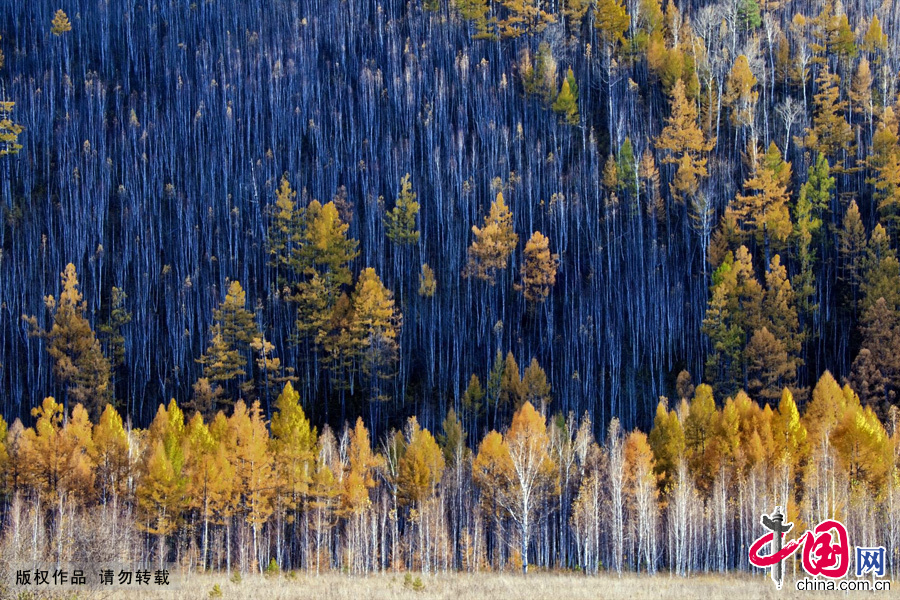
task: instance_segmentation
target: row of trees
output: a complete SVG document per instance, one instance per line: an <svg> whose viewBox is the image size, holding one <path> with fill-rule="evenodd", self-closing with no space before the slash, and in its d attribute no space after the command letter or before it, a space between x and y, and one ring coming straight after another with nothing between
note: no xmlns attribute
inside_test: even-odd
<svg viewBox="0 0 900 600"><path fill-rule="evenodd" d="M755 402L742 391L717 406L709 385L692 387L686 375L680 379L680 400L659 402L651 431L624 431L616 418L609 423L603 443L594 438L590 417L547 416L526 400L515 412L505 430L472 435L451 409L435 436L414 418L375 441L361 419L339 431L312 426L290 381L284 385L268 422L258 403L237 402L230 417L220 410L211 420L196 412L188 418L174 400L160 408L147 430L131 428L109 404L94 425L80 403L67 413L52 397L33 410L34 427L0 421L0 491L4 499L4 556L11 560L175 560L190 569L304 569L316 573L331 569L367 572L394 569L449 570L528 569L529 565L623 572L669 570L675 573L748 568L745 553L760 531L759 516L780 504L798 531L832 517L846 522L854 545L885 545L892 575L900 566L900 414L893 408L884 424L847 384L842 388L827 371L820 379L802 416L789 390L783 389L777 408ZM95 542L81 547L77 527L90 520Z"/></svg>

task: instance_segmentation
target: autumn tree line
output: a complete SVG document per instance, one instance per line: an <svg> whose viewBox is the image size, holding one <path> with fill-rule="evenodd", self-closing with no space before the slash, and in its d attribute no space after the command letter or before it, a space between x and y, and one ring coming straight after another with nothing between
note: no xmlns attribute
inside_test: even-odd
<svg viewBox="0 0 900 600"><path fill-rule="evenodd" d="M759 515L781 505L800 532L826 518L844 521L854 544L887 546L890 573L897 575L900 541L900 413L894 407L884 425L848 384L841 387L827 371L819 380L802 415L787 387L776 405L756 402L742 391L718 404L709 385L693 386L685 373L679 380L679 399L659 401L651 430L626 430L613 418L599 443L589 416L544 413L522 398L506 427L479 436L469 431L452 408L434 434L411 416L401 428L374 439L361 418L339 430L312 426L290 381L279 392L269 421L257 401L249 406L242 401L206 420L201 413L186 414L174 400L160 407L148 429L134 428L109 404L94 425L80 403L67 412L52 396L33 409L34 427L0 421L0 491L4 505L3 554L7 561L135 561L176 563L189 570L345 572L526 570L530 567L575 569L587 572L669 572L679 574L749 568L745 555L760 531Z"/></svg>

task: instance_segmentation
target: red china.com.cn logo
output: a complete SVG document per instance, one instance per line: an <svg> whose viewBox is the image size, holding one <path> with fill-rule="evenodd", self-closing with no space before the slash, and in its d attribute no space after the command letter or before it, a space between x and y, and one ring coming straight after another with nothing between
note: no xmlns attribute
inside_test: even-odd
<svg viewBox="0 0 900 600"><path fill-rule="evenodd" d="M793 523L785 523L780 507L776 507L772 515L762 515L761 524L770 531L757 539L749 550L749 563L760 568L771 568L771 576L777 588L781 589L783 581L783 561L802 547L802 564L805 571L814 578L822 577L832 580L844 578L848 573L850 565L850 547L846 528L841 522L833 519L825 520L795 539L785 543L784 537L793 527ZM875 577L885 577L885 547L856 547L855 555L857 578L870 573ZM816 584L815 589L882 589L889 589L889 581L873 581L874 587L865 580L862 587L852 580L836 586L833 581L807 579L805 583L829 584L825 586ZM798 584L798 589L813 589L808 587L804 588L802 579ZM765 546L768 546L767 554L763 554Z"/></svg>

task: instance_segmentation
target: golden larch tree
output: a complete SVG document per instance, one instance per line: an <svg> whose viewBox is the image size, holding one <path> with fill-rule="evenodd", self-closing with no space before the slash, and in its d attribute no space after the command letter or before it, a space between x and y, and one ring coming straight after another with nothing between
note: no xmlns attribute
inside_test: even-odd
<svg viewBox="0 0 900 600"><path fill-rule="evenodd" d="M497 389L496 400L502 408L508 409L519 410L523 402L524 390L518 365L512 352L508 352L502 363L502 372L499 379L499 386Z"/></svg>
<svg viewBox="0 0 900 600"><path fill-rule="evenodd" d="M499 20L498 25L501 36L515 38L525 34L534 34L542 32L549 25L556 21L555 15L552 13L549 0L499 0L506 10L506 18Z"/></svg>
<svg viewBox="0 0 900 600"><path fill-rule="evenodd" d="M398 468L399 475L398 480L399 496L401 503L409 505L418 505L434 496L443 473L445 466L444 456L433 435L427 430L420 427L415 417L410 417L405 428L405 449L399 461Z"/></svg>
<svg viewBox="0 0 900 600"><path fill-rule="evenodd" d="M595 7L595 27L604 43L611 46L625 44L625 35L631 23L631 18L626 9L624 2L617 0L597 0Z"/></svg>
<svg viewBox="0 0 900 600"><path fill-rule="evenodd" d="M289 523L297 516L294 512L299 510L302 500L308 495L315 468L315 453L317 438L316 428L311 425L300 404L299 397L292 384L288 381L277 399L271 423L271 444L274 457L274 466L279 495L278 499L280 506L289 513Z"/></svg>
<svg viewBox="0 0 900 600"><path fill-rule="evenodd" d="M350 226L342 220L337 207L332 200L324 205L314 200L307 206L305 213L305 224L303 235L302 254L304 271L309 275L316 269L326 283L326 287L332 296L338 286L351 283L349 264L358 254L358 242L347 235Z"/></svg>
<svg viewBox="0 0 900 600"><path fill-rule="evenodd" d="M746 56L742 54L737 57L726 81L725 91L722 97L723 104L731 109L730 117L732 124L738 127L752 125L755 114L755 109L758 99L758 93L755 89L758 82L751 70Z"/></svg>
<svg viewBox="0 0 900 600"><path fill-rule="evenodd" d="M295 272L300 270L300 255L302 239L301 220L303 216L296 203L296 191L293 190L287 177L283 175L276 193L276 200L274 205L270 210L271 219L267 234L267 250L270 256L270 265ZM285 277L285 273L279 273L281 278Z"/></svg>
<svg viewBox="0 0 900 600"><path fill-rule="evenodd" d="M472 463L472 480L480 492L480 500L483 512L493 521L494 528L498 533L506 516L506 496L509 477L513 469L510 456L502 435L498 431L491 430L481 441Z"/></svg>
<svg viewBox="0 0 900 600"><path fill-rule="evenodd" d="M685 456L696 486L704 495L708 495L711 491L715 475L718 469L719 456L717 450L716 445L712 443L714 432L714 425L719 418L717 412L712 389L709 385L703 384L696 387L694 398L690 401L690 409L684 421Z"/></svg>
<svg viewBox="0 0 900 600"><path fill-rule="evenodd" d="M564 122L570 125L577 125L580 120L578 109L578 89L573 70L569 68L561 86L560 90L551 108L563 118Z"/></svg>
<svg viewBox="0 0 900 600"><path fill-rule="evenodd" d="M371 503L369 491L376 486L375 470L382 464L382 460L372 449L369 433L361 418L358 418L355 425L349 432L349 441L348 458L343 477L342 502L342 511L348 515L360 515L370 507Z"/></svg>
<svg viewBox="0 0 900 600"><path fill-rule="evenodd" d="M830 440L837 452L839 466L849 475L851 487L867 486L874 495L880 494L884 488L886 477L894 467L894 442L887 434L883 426L871 407L861 407L859 397L846 386L842 393L845 401L834 427L829 432Z"/></svg>
<svg viewBox="0 0 900 600"><path fill-rule="evenodd" d="M769 329L784 345L791 359L791 366L795 368L803 365L803 361L800 357L802 346L803 336L800 331L799 318L796 302L796 297L785 266L781 263L781 256L776 254L772 259L765 277L766 287L762 307L763 315L769 323Z"/></svg>
<svg viewBox="0 0 900 600"><path fill-rule="evenodd" d="M787 189L791 174L790 163L785 162L777 146L772 142L764 155L760 155L754 147L752 151L752 174L744 183L745 194L738 194L732 204L731 209L740 222L750 227L760 242L766 244L770 239L782 245L793 231L788 205L790 197Z"/></svg>
<svg viewBox="0 0 900 600"><path fill-rule="evenodd" d="M516 288L522 292L527 302L532 304L545 302L555 282L559 261L559 255L550 253L549 244L549 239L536 230L526 244L524 252L524 262L521 268L521 283L516 284Z"/></svg>
<svg viewBox="0 0 900 600"><path fill-rule="evenodd" d="M419 287L418 291L419 295L425 298L432 298L436 292L437 284L433 269L426 263L421 266L421 271L419 279Z"/></svg>
<svg viewBox="0 0 900 600"><path fill-rule="evenodd" d="M409 172L401 180L401 187L393 209L386 213L384 223L387 237L393 243L399 245L410 245L415 244L419 241L420 233L417 227L416 220L420 207L416 199L417 195L412 189Z"/></svg>
<svg viewBox="0 0 900 600"><path fill-rule="evenodd" d="M352 343L351 353L354 358L358 358L361 364L363 374L369 379L374 399L382 399L379 380L386 380L394 376L394 367L397 360L398 346L397 342L402 322L402 316L396 308L392 293L385 287L373 268L367 268L360 274L352 300L352 315L348 332Z"/></svg>
<svg viewBox="0 0 900 600"><path fill-rule="evenodd" d="M253 535L253 557L260 571L262 566L259 562L259 535L262 528L272 514L273 508L272 500L276 491L276 483L273 470L273 458L269 446L269 435L258 400L249 409L242 401L238 401L229 420L231 455L235 473L235 488L238 494L238 507L245 521L251 528Z"/></svg>
<svg viewBox="0 0 900 600"><path fill-rule="evenodd" d="M58 9L55 14L51 22L51 33L55 36L59 36L72 30L71 24L66 14L62 9Z"/></svg>
<svg viewBox="0 0 900 600"><path fill-rule="evenodd" d="M198 361L204 365L205 376L212 382L228 387L234 382L247 376L248 353L251 343L259 335L254 316L246 307L246 294L238 280L230 283L224 300L214 312L214 324L212 328L213 337L210 346Z"/></svg>
<svg viewBox="0 0 900 600"><path fill-rule="evenodd" d="M696 194L699 188L700 180L708 176L706 154L715 146L716 140L707 138L698 125L697 118L697 109L694 103L687 98L683 81L679 79L673 87L670 100L670 115L666 120L666 125L655 142L656 147L664 153L662 164L672 164L677 166L676 174L670 185L670 190L674 198L681 203Z"/></svg>
<svg viewBox="0 0 900 600"><path fill-rule="evenodd" d="M94 467L91 457L93 446L91 426L87 411L78 403L63 426L64 409L52 396L44 399L41 405L32 409L32 414L36 419L35 427L24 430L18 457L22 467L24 482L49 502L59 502L61 508L64 499L71 495L82 505L92 497L94 490Z"/></svg>
<svg viewBox="0 0 900 600"><path fill-rule="evenodd" d="M80 291L75 266L69 262L61 276L63 288L58 300L51 295L45 298L45 304L51 314L53 324L50 330L46 331L39 327L36 317L23 317L31 327L31 334L46 340L48 352L54 361L54 372L60 383L65 386L68 397L86 406L95 418L99 417L102 409L111 398L109 362L103 354L100 343L84 315L87 308Z"/></svg>
<svg viewBox="0 0 900 600"><path fill-rule="evenodd" d="M648 438L654 457L654 469L658 482L658 488L665 498L673 487L677 468L685 449L685 441L683 428L675 410L668 410L667 403L664 398L658 403L653 425Z"/></svg>
<svg viewBox="0 0 900 600"><path fill-rule="evenodd" d="M796 382L796 369L784 342L770 331L769 327L764 326L754 331L748 342L744 352L747 375L747 389L750 394L769 404L774 404L780 395L779 390L786 386L793 387Z"/></svg>
<svg viewBox="0 0 900 600"><path fill-rule="evenodd" d="M498 192L495 200L491 206L489 215L485 217L483 227L472 226L472 231L475 238L468 250L468 263L463 276L474 276L491 284L495 285L497 272L506 268L511 254L518 242L518 237L513 228L512 215L504 200L502 192Z"/></svg>
<svg viewBox="0 0 900 600"><path fill-rule="evenodd" d="M9 101L0 101L0 157L16 154L22 149L22 145L18 141L19 135L24 131L24 127L14 122L12 118L12 112L16 103ZM2 66L2 53L0 53L0 66Z"/></svg>
<svg viewBox="0 0 900 600"><path fill-rule="evenodd" d="M185 468L187 508L195 513L202 523L200 564L205 569L209 553L209 529L217 508L221 509L231 491L233 469L224 452L224 444L213 436L200 413L196 412L185 427Z"/></svg>
<svg viewBox="0 0 900 600"><path fill-rule="evenodd" d="M131 442L123 424L122 417L112 405L107 405L102 414L99 421L93 428L93 444L91 457L96 467L97 491L101 502L105 504L116 498L121 497L128 493L130 475L133 467L130 457L131 453Z"/></svg>
<svg viewBox="0 0 900 600"><path fill-rule="evenodd" d="M878 124L877 129L873 135L871 153L867 159L867 163L872 172L872 176L866 180L874 185L878 211L884 223L890 226L892 231L896 233L900 219L900 148L898 130L898 121L892 107L888 106L883 111Z"/></svg>
<svg viewBox="0 0 900 600"><path fill-rule="evenodd" d="M476 39L496 39L496 33L495 32L497 19L491 15L491 8L487 0L452 0L451 4L460 17L465 20L473 23L476 27L476 31L473 37Z"/></svg>
<svg viewBox="0 0 900 600"><path fill-rule="evenodd" d="M184 415L173 398L168 407L160 405L155 418L145 436L144 448L136 492L137 505L140 518L137 528L158 537L158 559L163 563L167 554L165 539L179 528L187 502L186 494L187 480L184 472L185 460L183 443L184 429Z"/></svg>
<svg viewBox="0 0 900 600"><path fill-rule="evenodd" d="M888 44L888 39L882 28L880 21L877 15L873 15L872 19L866 32L863 37L861 45L861 49L867 52L883 52L887 50Z"/></svg>
<svg viewBox="0 0 900 600"><path fill-rule="evenodd" d="M869 62L866 58L862 58L859 63L856 70L853 75L851 87L848 93L852 112L859 114L866 120L870 121L874 112L874 108L872 92L872 86L874 81Z"/></svg>
<svg viewBox="0 0 900 600"><path fill-rule="evenodd" d="M843 172L844 157L853 155L855 135L845 116L848 102L840 100L839 75L831 72L827 66L823 66L817 79L818 91L814 97L815 110L811 126L807 128L805 138L795 141L800 145L823 154L831 160L834 171Z"/></svg>
<svg viewBox="0 0 900 600"><path fill-rule="evenodd" d="M785 464L790 467L791 471L795 476L807 450L807 433L806 428L801 420L797 406L792 393L785 388L777 409L772 416L771 429L773 435L774 457L779 464Z"/></svg>
<svg viewBox="0 0 900 600"><path fill-rule="evenodd" d="M523 373L521 385L521 394L522 402L529 402L534 406L540 408L541 414L546 414L546 409L551 400L551 390L545 372L538 362L536 358L532 358L530 363Z"/></svg>

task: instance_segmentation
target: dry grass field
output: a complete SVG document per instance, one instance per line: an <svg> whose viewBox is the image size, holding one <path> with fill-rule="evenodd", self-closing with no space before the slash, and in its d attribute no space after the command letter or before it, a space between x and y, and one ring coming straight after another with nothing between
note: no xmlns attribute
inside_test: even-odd
<svg viewBox="0 0 900 600"><path fill-rule="evenodd" d="M727 577L707 575L687 578L629 575L620 578L608 576L588 577L572 574L535 573L527 576L507 574L446 574L420 577L423 588L414 590L415 574L408 578L403 574L376 575L365 577L330 574L317 577L298 575L294 578L250 576L235 584L226 575L195 575L180 583L179 588L166 591L145 590L138 592L109 591L78 595L84 599L165 600L185 599L198 600L211 598L263 600L415 600L474 598L496 600L602 600L619 598L641 600L686 599L791 599L829 597L872 597L872 593L814 592L796 592L791 581L785 581L784 590L778 591L767 577L742 574ZM893 597L891 591L874 596Z"/></svg>

